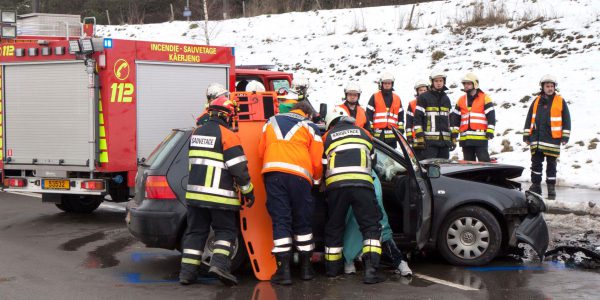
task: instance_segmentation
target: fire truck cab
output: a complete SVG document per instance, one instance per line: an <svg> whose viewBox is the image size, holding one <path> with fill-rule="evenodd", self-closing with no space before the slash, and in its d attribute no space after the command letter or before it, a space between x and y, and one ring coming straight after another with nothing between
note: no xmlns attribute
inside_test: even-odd
<svg viewBox="0 0 600 300"><path fill-rule="evenodd" d="M127 201L133 186L138 164L144 161L172 128L191 127L206 105L205 90L210 83L219 82L233 91L236 83L234 48L224 47L100 38L94 35L95 20L86 18L82 24L80 16L68 15L30 14L17 17L15 37L1 39L0 46L0 168L4 190L41 193L44 202L53 202L62 210L70 212L90 212L97 208L107 195L115 202Z"/></svg>

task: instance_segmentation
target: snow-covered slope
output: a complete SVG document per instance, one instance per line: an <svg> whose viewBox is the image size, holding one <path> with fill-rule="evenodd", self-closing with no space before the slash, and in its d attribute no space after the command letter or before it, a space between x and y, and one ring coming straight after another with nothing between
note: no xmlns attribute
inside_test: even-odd
<svg viewBox="0 0 600 300"><path fill-rule="evenodd" d="M491 150L500 162L529 166L530 156L520 134L530 101L529 97L539 89L538 79L547 72L559 78L559 90L569 103L573 124L571 140L562 153L559 164L559 185L600 187L600 149L596 148L600 134L600 111L597 99L600 95L600 1L588 0L532 0L480 1L486 9L492 7L504 9L511 20L499 26L460 29L457 24L465 20L473 6L462 0L450 0L426 3L416 6L412 22L416 30L403 30L407 25L412 5L322 11L268 15L209 23L212 44L236 47L237 64L277 64L283 69L308 78L311 83L311 100L332 105L339 103L343 93L343 85L349 80L358 80L364 89L361 102L364 106L377 87L375 82L382 71L389 70L397 77L395 87L405 104L414 97L412 87L416 79L427 78L433 67L447 70L450 99L455 102L460 95L461 77L471 70L479 76L482 89L490 94L497 106L497 136L490 144ZM204 44L204 22L177 22L143 25L101 26L98 34L106 37ZM523 20L532 20L540 17L545 19L530 27L510 32L523 24ZM432 61L433 51L441 51L444 55L440 60ZM527 169L521 180L529 180L529 174ZM459 148L453 155L463 157Z"/></svg>

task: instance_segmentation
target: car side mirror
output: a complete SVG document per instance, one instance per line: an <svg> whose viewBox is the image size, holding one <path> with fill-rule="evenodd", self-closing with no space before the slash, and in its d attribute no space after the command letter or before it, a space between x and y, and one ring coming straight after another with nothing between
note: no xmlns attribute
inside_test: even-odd
<svg viewBox="0 0 600 300"><path fill-rule="evenodd" d="M321 103L319 109L319 115L322 121L323 120L324 120L327 114L327 104L325 103Z"/></svg>
<svg viewBox="0 0 600 300"><path fill-rule="evenodd" d="M437 165L430 165L427 170L427 174L429 178L439 178L441 175L441 171L439 166Z"/></svg>

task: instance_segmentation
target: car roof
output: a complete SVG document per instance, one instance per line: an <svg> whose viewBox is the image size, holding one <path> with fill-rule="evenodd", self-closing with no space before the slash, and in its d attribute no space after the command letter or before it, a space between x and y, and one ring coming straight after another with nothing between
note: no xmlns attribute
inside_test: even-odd
<svg viewBox="0 0 600 300"><path fill-rule="evenodd" d="M236 76L241 75L276 75L289 76L293 76L291 75L293 74L280 71L263 70L259 69L243 69L237 68L235 72L236 72Z"/></svg>

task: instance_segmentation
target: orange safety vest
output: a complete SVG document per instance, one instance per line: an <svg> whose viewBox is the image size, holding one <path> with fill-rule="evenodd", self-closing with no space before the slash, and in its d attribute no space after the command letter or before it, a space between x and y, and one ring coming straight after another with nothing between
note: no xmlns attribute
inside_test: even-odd
<svg viewBox="0 0 600 300"><path fill-rule="evenodd" d="M409 108L411 112L413 115L412 131L412 137L416 139L416 133L414 130L414 114L416 110L417 99L413 99L409 104Z"/></svg>
<svg viewBox="0 0 600 300"><path fill-rule="evenodd" d="M550 118L551 130L551 134L554 139L562 138L562 118L563 102L563 98L559 95L555 95L555 96L551 105ZM539 95L535 100L533 110L530 128L530 136L533 132L533 129L535 125L536 114L540 98Z"/></svg>
<svg viewBox="0 0 600 300"><path fill-rule="evenodd" d="M356 107L356 118L355 125L359 127L364 128L367 121L366 114L365 110L357 104ZM339 107L344 109L350 117L350 111L348 107L344 104L340 104Z"/></svg>
<svg viewBox="0 0 600 300"><path fill-rule="evenodd" d="M460 132L464 132L470 129L475 130L487 130L488 124L487 119L485 113L485 100L486 96L483 92L479 92L477 98L473 102L471 107L468 107L466 95L461 96L458 101L459 106L461 115Z"/></svg>
<svg viewBox="0 0 600 300"><path fill-rule="evenodd" d="M398 128L398 114L400 110L401 105L401 101L399 96L392 92L393 100L391 106L389 109L386 106L383 95L381 91L374 94L375 106L374 108L375 110L373 118L373 128L380 129L384 129L389 127L393 127Z"/></svg>

